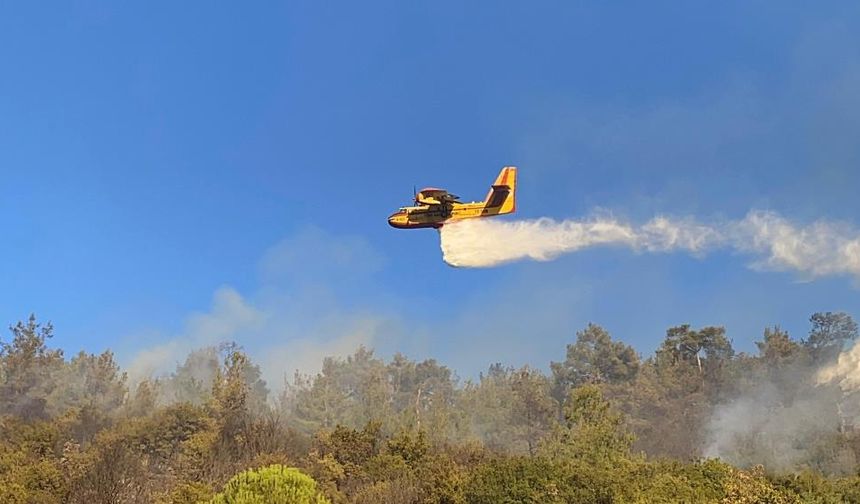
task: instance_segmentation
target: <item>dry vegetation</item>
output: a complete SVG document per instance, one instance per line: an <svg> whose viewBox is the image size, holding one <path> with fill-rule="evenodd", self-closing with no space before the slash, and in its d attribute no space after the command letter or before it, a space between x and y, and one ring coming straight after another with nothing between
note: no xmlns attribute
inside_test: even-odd
<svg viewBox="0 0 860 504"><path fill-rule="evenodd" d="M798 341L777 328L765 330L757 355L736 354L722 327L671 327L656 354L645 359L594 324L579 332L563 360L551 363L549 375L534 369L494 365L476 381L460 381L452 371L434 360L414 361L398 354L387 362L362 347L347 359L326 359L319 375L297 377L276 397L261 379L259 369L235 344L195 351L172 374L131 385L109 351L99 355L80 353L70 359L48 346L53 329L31 318L12 327L11 338L0 349L0 503L228 502L220 492L298 492L275 502L390 503L744 502L860 502L860 477L856 476L860 444L849 409L852 399L833 386L815 384L814 375L857 336L857 325L844 313L813 314L810 335Z"/></svg>

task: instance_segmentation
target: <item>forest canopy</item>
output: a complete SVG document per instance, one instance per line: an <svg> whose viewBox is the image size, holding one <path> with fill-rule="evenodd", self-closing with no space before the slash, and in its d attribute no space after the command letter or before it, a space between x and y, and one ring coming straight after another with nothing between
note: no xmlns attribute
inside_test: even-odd
<svg viewBox="0 0 860 504"><path fill-rule="evenodd" d="M460 380L454 370L433 359L414 360L398 353L387 359L362 346L345 358L326 357L318 374L292 376L285 387L264 383L260 369L238 345L230 343L194 350L171 372L132 384L112 353L67 355L50 345L54 328L33 316L15 324L0 342L0 501L13 503L226 502L229 495L278 494L281 502L370 503L755 502L860 502L860 437L855 427L860 408L853 373L860 372L851 349L858 335L858 325L848 313L813 313L809 332L798 340L777 326L765 329L753 354L737 352L723 327L671 326L654 354L645 357L598 325L591 324L571 336L570 344L546 370L495 363L475 379Z"/></svg>

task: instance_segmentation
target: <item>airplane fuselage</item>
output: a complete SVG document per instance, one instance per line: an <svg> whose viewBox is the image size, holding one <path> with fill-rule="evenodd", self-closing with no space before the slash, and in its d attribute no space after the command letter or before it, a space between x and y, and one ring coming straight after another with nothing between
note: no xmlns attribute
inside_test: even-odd
<svg viewBox="0 0 860 504"><path fill-rule="evenodd" d="M485 202L473 202L469 203L455 203L448 209L438 205L432 206L418 206L404 207L389 217L388 222L393 227L403 229L428 228L438 228L445 224L453 221L495 215L499 215L499 207L488 208Z"/></svg>

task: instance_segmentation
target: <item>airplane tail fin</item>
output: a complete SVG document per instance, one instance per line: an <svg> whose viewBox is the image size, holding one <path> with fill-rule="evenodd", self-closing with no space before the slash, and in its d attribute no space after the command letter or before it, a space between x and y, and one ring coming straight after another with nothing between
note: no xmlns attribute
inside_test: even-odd
<svg viewBox="0 0 860 504"><path fill-rule="evenodd" d="M489 210L495 210L495 214L505 214L512 213L516 210L515 199L517 168L512 166L506 166L500 172L492 186L485 200L485 208Z"/></svg>

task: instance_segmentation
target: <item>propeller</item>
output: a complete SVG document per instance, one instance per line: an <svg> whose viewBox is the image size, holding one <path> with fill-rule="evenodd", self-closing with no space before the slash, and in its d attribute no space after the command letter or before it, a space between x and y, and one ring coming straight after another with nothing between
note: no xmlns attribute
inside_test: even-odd
<svg viewBox="0 0 860 504"><path fill-rule="evenodd" d="M414 203L418 203L417 193L417 189L415 185L413 185L413 199Z"/></svg>

